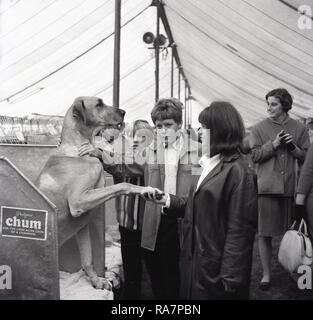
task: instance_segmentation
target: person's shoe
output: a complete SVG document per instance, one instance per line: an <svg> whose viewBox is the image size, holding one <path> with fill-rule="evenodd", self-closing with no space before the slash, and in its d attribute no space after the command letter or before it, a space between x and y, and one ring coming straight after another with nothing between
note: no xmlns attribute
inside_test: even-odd
<svg viewBox="0 0 313 320"><path fill-rule="evenodd" d="M263 282L261 281L259 285L259 289L263 291L268 291L270 288L271 287L271 283L266 281L267 282L263 281Z"/></svg>

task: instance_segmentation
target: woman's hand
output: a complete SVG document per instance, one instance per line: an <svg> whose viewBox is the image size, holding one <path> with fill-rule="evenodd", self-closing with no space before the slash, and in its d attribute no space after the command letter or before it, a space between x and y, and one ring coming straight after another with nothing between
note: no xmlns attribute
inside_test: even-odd
<svg viewBox="0 0 313 320"><path fill-rule="evenodd" d="M305 205L305 203L306 195L304 194L297 193L296 196L295 203L298 205Z"/></svg>
<svg viewBox="0 0 313 320"><path fill-rule="evenodd" d="M236 289L230 286L230 284L226 281L222 279L222 284L225 292L228 293L235 293L236 291Z"/></svg>
<svg viewBox="0 0 313 320"><path fill-rule="evenodd" d="M295 146L293 142L293 136L287 133L281 136L281 143L286 146L287 150L291 151L295 150L296 147Z"/></svg>
<svg viewBox="0 0 313 320"><path fill-rule="evenodd" d="M287 133L281 136L281 141L283 144L287 144L292 142L293 141L293 137L289 134Z"/></svg>
<svg viewBox="0 0 313 320"><path fill-rule="evenodd" d="M276 149L280 146L282 145L282 138L284 134L284 130L281 130L276 136L273 142L273 146L275 150Z"/></svg>
<svg viewBox="0 0 313 320"><path fill-rule="evenodd" d="M102 154L101 151L88 142L86 142L82 144L78 151L79 155L79 156L83 156L88 154L90 156L94 157L101 158Z"/></svg>
<svg viewBox="0 0 313 320"><path fill-rule="evenodd" d="M156 188L153 188L149 186L144 188L143 187L141 194L144 199L148 201L151 201L157 204L163 205L163 207L166 203L168 195L166 194L162 191Z"/></svg>

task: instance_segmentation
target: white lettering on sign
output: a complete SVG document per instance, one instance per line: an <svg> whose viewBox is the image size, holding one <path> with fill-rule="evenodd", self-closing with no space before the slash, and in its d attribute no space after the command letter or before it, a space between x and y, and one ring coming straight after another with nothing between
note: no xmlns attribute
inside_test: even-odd
<svg viewBox="0 0 313 320"><path fill-rule="evenodd" d="M7 218L5 222L8 227L21 227L27 229L31 229L40 230L41 228L41 221L31 220L20 219L15 216L12 218Z"/></svg>

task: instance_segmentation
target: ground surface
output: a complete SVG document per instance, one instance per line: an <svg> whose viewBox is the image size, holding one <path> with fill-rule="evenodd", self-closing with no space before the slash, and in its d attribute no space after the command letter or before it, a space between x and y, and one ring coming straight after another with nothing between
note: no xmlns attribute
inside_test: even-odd
<svg viewBox="0 0 313 320"><path fill-rule="evenodd" d="M250 294L250 299L255 300L313 300L313 290L298 290L297 281L298 276L296 274L291 276L279 265L277 258L280 239L274 239L273 244L273 256L272 263L273 267L272 278L272 285L269 291L265 292L261 291L258 287L262 275L262 271L257 244L255 240L253 263ZM145 270L144 272L142 286L143 299L153 299L149 278Z"/></svg>
<svg viewBox="0 0 313 320"><path fill-rule="evenodd" d="M275 238L273 242L273 253L272 264L273 268L272 275L272 285L269 291L265 292L258 289L258 285L260 280L262 276L262 271L260 259L258 251L257 242L255 242L252 274L251 283L250 295L250 299L256 300L313 300L313 290L302 290L298 289L297 282L299 275L295 274L291 275L282 268L277 259L278 253L279 244L281 239Z"/></svg>

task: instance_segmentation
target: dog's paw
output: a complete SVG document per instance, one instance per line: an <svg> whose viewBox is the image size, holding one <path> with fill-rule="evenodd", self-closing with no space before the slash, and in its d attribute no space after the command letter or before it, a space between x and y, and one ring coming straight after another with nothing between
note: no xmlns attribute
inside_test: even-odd
<svg viewBox="0 0 313 320"><path fill-rule="evenodd" d="M111 291L112 289L112 284L108 279L104 278L103 278L95 277L97 278L92 278L91 281L92 284L95 289L99 289L101 290L105 289Z"/></svg>

